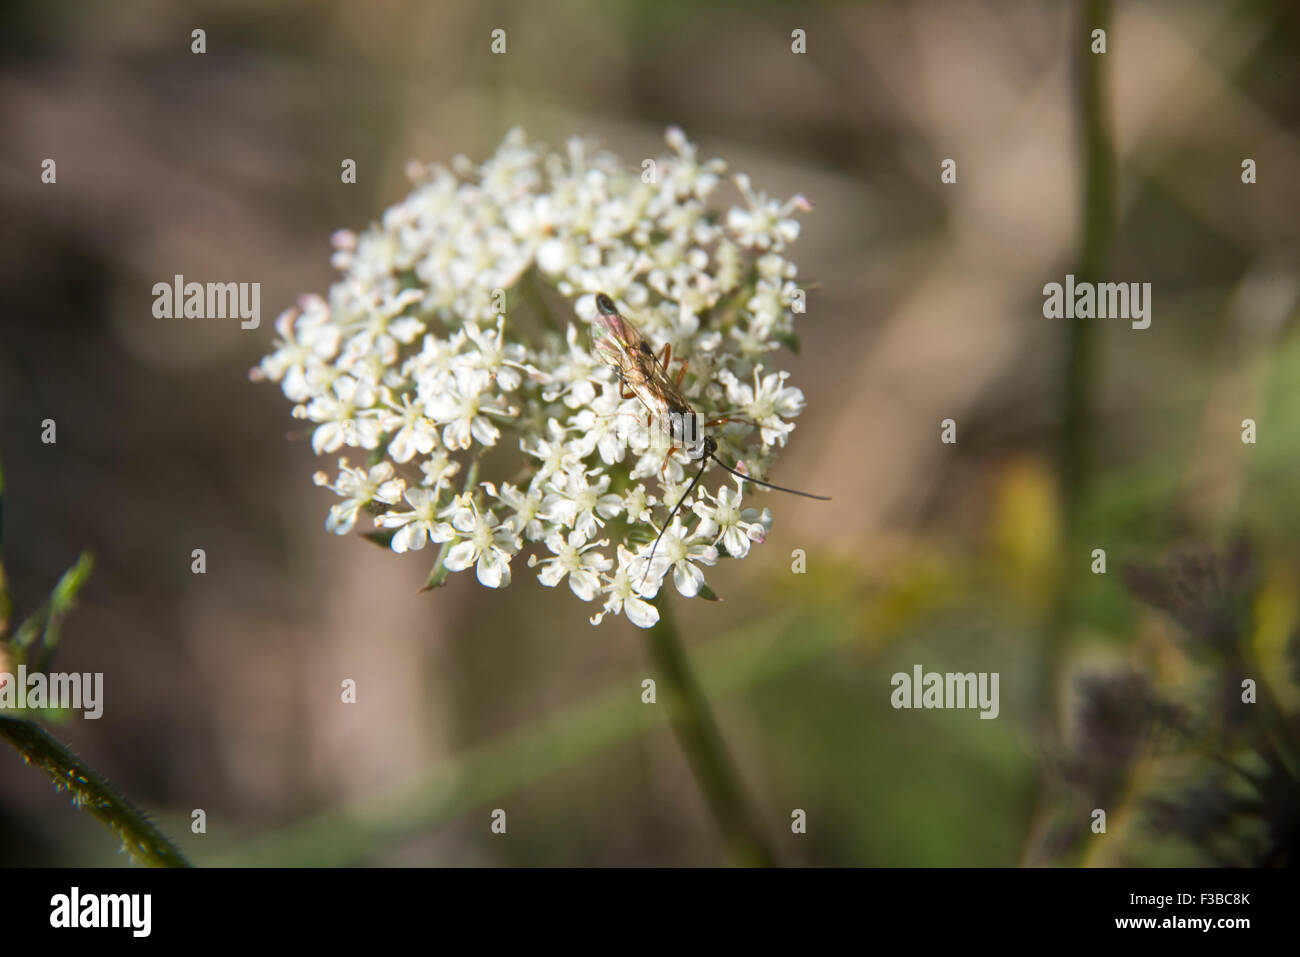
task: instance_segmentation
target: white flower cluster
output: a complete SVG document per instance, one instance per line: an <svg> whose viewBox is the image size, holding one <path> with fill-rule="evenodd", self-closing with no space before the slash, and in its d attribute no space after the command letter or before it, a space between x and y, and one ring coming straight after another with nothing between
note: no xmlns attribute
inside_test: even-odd
<svg viewBox="0 0 1300 957"><path fill-rule="evenodd" d="M515 129L482 167L458 156L452 165L410 169L416 189L362 234L336 233L333 264L343 273L326 298L307 296L275 322L280 338L252 377L278 381L297 418L313 422L312 447L318 455L346 452L334 477L318 472L314 480L340 496L325 521L328 531L346 535L363 512L374 521L371 535L399 553L442 545L434 576L474 567L480 583L495 588L510 583L512 561L525 549L544 586L565 581L579 599L603 602L592 623L618 611L643 628L658 620L652 600L668 573L683 596L710 595L702 571L724 555L742 559L770 527L770 512L742 507L741 482L710 492L703 482L672 520L647 568L651 543L696 471L683 449L666 458L645 426L646 411L590 347L596 294L604 291L656 352L666 344L689 365L679 388L705 420L730 419L710 428L721 460L763 478L803 404L803 393L766 365L770 351L792 342L796 268L782 253L800 232L792 212L810 207L800 196L783 203L754 191L745 175L734 176L741 205L721 210L708 204L726 167L720 159L702 163L680 129L667 130L670 153L629 172L615 157L573 138L564 153L549 153ZM478 481L480 458L493 449L491 463L518 470L511 481Z"/></svg>

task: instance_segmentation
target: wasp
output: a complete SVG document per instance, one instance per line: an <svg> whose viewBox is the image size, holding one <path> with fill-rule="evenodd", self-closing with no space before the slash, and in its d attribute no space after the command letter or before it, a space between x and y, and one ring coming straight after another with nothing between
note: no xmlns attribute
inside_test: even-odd
<svg viewBox="0 0 1300 957"><path fill-rule="evenodd" d="M727 465L717 455L717 442L711 435L699 436L700 418L681 389L689 361L684 359L676 378L670 376L668 369L672 356L671 343L666 343L658 355L633 325L620 315L612 299L603 292L596 295L599 331L593 342L599 357L614 369L620 379L622 399L637 398L652 419L667 420L672 438L686 447L691 458L699 458L701 465L686 491L669 513L652 547L642 579L644 584L659 543L676 514L702 478L710 460L738 478L767 488L816 500L829 501L828 497L779 486L751 477ZM737 420L733 417L720 417L703 422L702 427L707 428ZM670 447L664 461L664 468L674 449Z"/></svg>

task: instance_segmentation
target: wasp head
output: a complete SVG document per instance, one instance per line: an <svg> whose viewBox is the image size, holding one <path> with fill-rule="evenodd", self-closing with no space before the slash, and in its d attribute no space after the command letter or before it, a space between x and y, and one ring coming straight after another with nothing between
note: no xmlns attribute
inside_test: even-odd
<svg viewBox="0 0 1300 957"><path fill-rule="evenodd" d="M698 445L699 453L697 456L693 447L690 451L691 457L703 461L712 458L717 449L717 444L713 437L706 435Z"/></svg>

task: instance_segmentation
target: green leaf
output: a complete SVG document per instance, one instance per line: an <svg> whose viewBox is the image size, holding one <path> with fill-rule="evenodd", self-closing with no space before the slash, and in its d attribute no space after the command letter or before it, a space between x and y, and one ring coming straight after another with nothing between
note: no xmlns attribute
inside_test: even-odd
<svg viewBox="0 0 1300 957"><path fill-rule="evenodd" d="M78 558L76 562L60 579L53 590L51 597L52 611L57 615L64 615L70 611L76 598L88 579L93 566L93 554L87 549Z"/></svg>
<svg viewBox="0 0 1300 957"><path fill-rule="evenodd" d="M76 598L88 579L93 566L92 554L87 550L82 553L74 564L60 579L45 602L17 628L13 642L20 652L33 646L39 634L41 638L41 653L36 665L39 671L48 667L60 636L62 620L75 606Z"/></svg>
<svg viewBox="0 0 1300 957"><path fill-rule="evenodd" d="M361 537L378 545L384 548L390 548L392 539L395 535L395 530L376 530L366 533L362 533Z"/></svg>
<svg viewBox="0 0 1300 957"><path fill-rule="evenodd" d="M451 572L445 565L445 559L453 542L444 542L441 546L433 567L429 576L420 592L429 591L442 586L446 581Z"/></svg>
<svg viewBox="0 0 1300 957"><path fill-rule="evenodd" d="M697 596L711 602L719 602L724 600L719 596L706 583L701 585Z"/></svg>

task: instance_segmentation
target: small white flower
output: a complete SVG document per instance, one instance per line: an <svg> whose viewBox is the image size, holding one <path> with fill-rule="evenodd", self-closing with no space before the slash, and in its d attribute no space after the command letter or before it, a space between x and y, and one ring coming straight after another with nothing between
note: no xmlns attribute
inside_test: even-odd
<svg viewBox="0 0 1300 957"><path fill-rule="evenodd" d="M499 428L487 417L489 413L508 416L517 412L494 402L486 393L490 385L491 375L485 370L462 365L457 367L451 380L444 380L439 391L424 397L426 414L436 423L443 426L443 442L450 449L469 449L474 441L488 447L495 445L501 433Z"/></svg>
<svg viewBox="0 0 1300 957"><path fill-rule="evenodd" d="M802 390L784 385L789 373L781 372L759 377L763 366L757 366L753 373L754 386L742 382L728 370L719 371L717 379L725 387L728 401L750 420L760 426L762 440L765 446L776 444L783 446L794 425L784 420L798 415L805 404Z"/></svg>
<svg viewBox="0 0 1300 957"><path fill-rule="evenodd" d="M654 590L638 592L639 571L633 555L624 546L618 545L618 567L613 577L607 579L604 591L606 600L601 611L590 618L592 625L599 625L607 613L624 613L631 623L640 628L649 628L658 622L660 616L657 608L641 596L652 597L658 589L658 582L654 583Z"/></svg>
<svg viewBox="0 0 1300 957"><path fill-rule="evenodd" d="M580 468L571 468L564 473L562 478L551 482L552 492L544 497L541 514L548 520L575 529L590 537L604 524L603 520L617 515L622 506L621 496L606 492L611 482L609 475L585 472ZM594 485L588 480L594 476L596 480Z"/></svg>
<svg viewBox="0 0 1300 957"><path fill-rule="evenodd" d="M359 511L374 502L392 505L399 501L403 492L404 480L394 477L394 469L391 463L382 461L367 470L348 467L347 458L339 459L339 474L335 483L330 483L325 473L319 471L312 477L316 485L330 488L344 498L344 502L332 505L326 523L326 530L341 535L351 532Z"/></svg>
<svg viewBox="0 0 1300 957"><path fill-rule="evenodd" d="M379 418L380 427L386 432L394 433L388 445L388 451L395 463L407 463L417 454L428 455L437 443L437 432L433 423L425 416L421 404L412 401L410 394L404 394L395 402L389 394L384 397L384 405L388 411L381 412Z"/></svg>
<svg viewBox="0 0 1300 957"><path fill-rule="evenodd" d="M600 573L610 568L613 563L599 552L591 551L596 547L609 545L608 539L587 544L586 534L576 530L569 533L567 539L557 531L546 537L545 544L555 557L537 561L536 556L529 557L529 567L539 564L543 567L538 576L543 585L554 588L568 574L571 591L585 602L594 599L601 584Z"/></svg>
<svg viewBox="0 0 1300 957"><path fill-rule="evenodd" d="M585 458L595 451L607 466L623 461L628 448L627 433L637 425L637 419L620 410L624 405L615 388L607 388L589 407L582 410L570 420L578 437L573 449L577 458Z"/></svg>
<svg viewBox="0 0 1300 957"><path fill-rule="evenodd" d="M567 430L553 418L547 422L547 439L538 438L534 447L530 448L522 438L519 446L525 453L540 460L536 468L535 484L545 483L558 472L577 465L578 456L567 440Z"/></svg>
<svg viewBox="0 0 1300 957"><path fill-rule="evenodd" d="M666 188L671 187L673 199L692 196L703 200L713 189L719 180L719 175L726 170L726 163L718 158L701 165L696 160L697 150L694 144L690 143L681 129L674 126L667 130L665 139L670 147L679 154L680 160L672 164L665 179Z"/></svg>
<svg viewBox="0 0 1300 957"><path fill-rule="evenodd" d="M480 512L476 509L462 509L453 517L452 524L461 539L450 548L443 564L452 571L461 571L475 564L478 581L487 587L498 588L507 586L510 581L510 559L519 549L519 539L510 527L500 524L492 511Z"/></svg>
<svg viewBox="0 0 1300 957"><path fill-rule="evenodd" d="M681 517L677 516L663 534L650 565L649 580L661 580L671 569L674 584L680 594L686 597L695 597L705 583L705 576L696 563L713 566L718 558L717 549L697 530L687 532L683 527ZM651 546L645 547L648 556Z"/></svg>
<svg viewBox="0 0 1300 957"><path fill-rule="evenodd" d="M439 520L438 497L430 488L417 487L407 489L403 495L412 510L405 512L388 511L377 519L376 524L387 529L397 529L390 544L391 550L398 553L423 549L427 541L441 542L450 541L454 534L451 526Z"/></svg>
<svg viewBox="0 0 1300 957"><path fill-rule="evenodd" d="M357 380L349 375L342 375L334 382L332 392L315 396L306 407L306 417L321 424L313 433L312 442L313 450L318 454L335 452L344 444L371 450L378 445L380 430L377 416L369 411L375 402L377 394L371 382Z"/></svg>
<svg viewBox="0 0 1300 957"><path fill-rule="evenodd" d="M457 330L447 341L430 335L425 336L421 351L408 358L399 370L402 376L416 384L419 395L432 395L439 391L446 378L452 375L457 362L457 354L466 340L464 333Z"/></svg>
<svg viewBox="0 0 1300 957"><path fill-rule="evenodd" d="M473 367L485 370L503 393L518 389L524 375L532 371L524 360L527 354L522 344L513 343L509 344L504 343L504 317L498 317L494 335L471 323L465 326L464 333L477 349L477 354L472 357Z"/></svg>
<svg viewBox="0 0 1300 957"><path fill-rule="evenodd" d="M424 323L414 317L402 316L403 311L422 300L422 295L418 290L406 289L391 295L385 290L375 289L358 284L346 284L340 288L350 294L350 299L338 302L340 312L351 317L340 322L344 333L350 334L339 360L340 366L347 369L373 355L382 357L389 363L396 357L400 345L410 344L425 328Z"/></svg>
<svg viewBox="0 0 1300 957"><path fill-rule="evenodd" d="M581 409L590 405L596 397L595 381L598 376L604 376L607 381L612 381L612 377L590 349L579 344L577 327L571 324L566 327L566 352L547 355L542 362L546 370L541 372L547 384L542 393L542 399L549 403L561 398L566 406L572 409Z"/></svg>
<svg viewBox="0 0 1300 957"><path fill-rule="evenodd" d="M500 493L496 493L490 484L486 483L490 493L514 512L504 521L515 533L521 535L528 541L539 541L545 537L545 525L539 514L544 496L540 489L534 488L524 491L509 483L503 483Z"/></svg>
<svg viewBox="0 0 1300 957"><path fill-rule="evenodd" d="M759 544L765 543L767 535L770 530L773 521L773 517L770 508L764 507L761 511L756 508L746 508L741 514L742 521L748 524L747 533L752 541Z"/></svg>
<svg viewBox="0 0 1300 957"><path fill-rule="evenodd" d="M293 402L305 402L313 396L312 378L314 372L318 377L326 362L337 353L341 334L339 329L331 325L328 307L318 296L303 296L298 308L286 310L276 319L275 326L280 338L275 344L275 351L263 359L257 371L262 376L281 383L283 394Z"/></svg>
<svg viewBox="0 0 1300 957"><path fill-rule="evenodd" d="M629 521L640 523L649 523L651 518L651 508L657 503L655 497L647 492L643 485L638 484L629 489L624 496L621 510L627 517Z"/></svg>
<svg viewBox="0 0 1300 957"><path fill-rule="evenodd" d="M734 558L744 558L748 553L752 542L762 542L765 537L765 528L751 517L746 517L747 512L757 515L755 510L741 510L741 492L724 485L718 491L713 504L700 500L694 504L693 510L702 519L696 533L701 538L723 546L728 555ZM701 500L707 493L701 491Z"/></svg>
<svg viewBox="0 0 1300 957"><path fill-rule="evenodd" d="M460 463L449 460L447 451L440 449L419 465L423 475L422 484L432 490L437 496L444 490L451 487L451 479L460 471Z"/></svg>
<svg viewBox="0 0 1300 957"><path fill-rule="evenodd" d="M753 192L748 176L740 173L733 178L748 205L748 209L734 207L728 212L727 225L740 245L763 250L773 249L778 251L799 237L800 224L789 216L796 210L806 211L811 209L811 205L803 196L796 196L783 204L768 198L766 194Z"/></svg>

